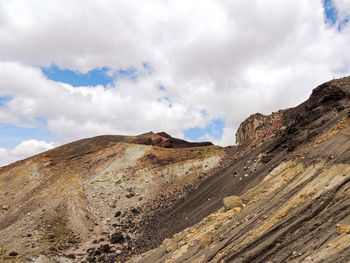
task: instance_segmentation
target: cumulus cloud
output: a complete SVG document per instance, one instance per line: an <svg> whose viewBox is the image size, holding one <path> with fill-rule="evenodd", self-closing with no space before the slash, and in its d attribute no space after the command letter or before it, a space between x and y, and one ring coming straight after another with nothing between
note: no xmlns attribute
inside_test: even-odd
<svg viewBox="0 0 350 263"><path fill-rule="evenodd" d="M13 162L19 160L26 158L31 156L51 149L58 145L54 144L56 143L43 141L33 140L28 140L22 142L18 145L12 149L8 149L2 148L0 146L0 166L2 166Z"/></svg>
<svg viewBox="0 0 350 263"><path fill-rule="evenodd" d="M0 108L0 122L31 127L38 125L34 118L39 116L47 119L47 127L60 143L100 134L136 134L152 130L159 131L163 130L175 136L183 137L183 131L192 127L204 127L217 118L225 120L226 124L222 138L214 142L223 145L234 144L234 134L240 122L252 113L257 112L268 114L279 109L294 106L306 99L316 85L332 78L349 74L350 53L346 52L350 39L349 28L345 26L342 32L324 23L324 12L322 2L311 0L302 1L286 0L220 1L206 0L199 2L194 0L178 1L121 1L104 0L98 1L67 1L64 6L58 1L0 1L0 96L12 96L12 100ZM67 68L85 73L94 68L106 66L114 70L136 67L139 76L136 80L120 79L110 86L76 87L48 80L37 66L48 66L53 63L62 68ZM349 9L349 1L337 0L335 4L342 16L347 16ZM152 69L151 74L144 73L142 63L148 63Z"/></svg>

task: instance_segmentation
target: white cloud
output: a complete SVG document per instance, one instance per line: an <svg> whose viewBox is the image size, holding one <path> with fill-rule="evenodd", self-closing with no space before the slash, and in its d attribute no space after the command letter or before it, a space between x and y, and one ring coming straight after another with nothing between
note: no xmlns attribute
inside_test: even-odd
<svg viewBox="0 0 350 263"><path fill-rule="evenodd" d="M348 18L349 18L350 12L350 2L346 0L333 0L336 8L338 11L339 19L342 20L347 17Z"/></svg>
<svg viewBox="0 0 350 263"><path fill-rule="evenodd" d="M31 156L51 149L57 146L57 144L52 142L41 141L35 140L30 140L24 141L12 149L8 149L2 148L0 146L0 166L6 165L8 164Z"/></svg>
<svg viewBox="0 0 350 263"><path fill-rule="evenodd" d="M307 0L303 1L286 0L222 1L205 0L200 2L192 0L180 1L114 1L110 0L92 1L66 1L64 6L61 1L15 1L0 1L0 95L13 95L13 100L4 107L0 107L0 122L32 127L38 124L34 119L38 116L47 118L47 127L60 143L98 134L136 134L152 130L159 131L163 130L175 136L183 137L183 130L196 126L205 127L212 119L223 118L226 122L223 138L218 143L226 145L235 143L234 133L241 121L254 112L270 113L279 109L296 105L307 98L315 86L331 78L349 74L350 54L347 50L350 37L348 26L341 32L324 24L322 1ZM117 82L114 87L74 87L46 79L35 65L48 66L53 62L61 67L86 72L96 67L107 66L114 69L126 68L133 66L140 70L143 62L148 62L153 70L151 75L144 74L136 81L122 80ZM337 0L336 5L342 12L349 7L348 1ZM166 95L171 100L172 108L167 100L163 99ZM166 91L159 90L159 85L163 85Z"/></svg>

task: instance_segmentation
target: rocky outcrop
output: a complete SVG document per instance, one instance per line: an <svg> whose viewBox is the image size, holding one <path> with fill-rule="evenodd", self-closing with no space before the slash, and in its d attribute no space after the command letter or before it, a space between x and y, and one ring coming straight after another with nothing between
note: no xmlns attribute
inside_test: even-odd
<svg viewBox="0 0 350 263"><path fill-rule="evenodd" d="M135 142L136 143L148 145L158 146L164 148L191 148L196 147L209 146L214 145L210 142L190 142L180 139L172 137L168 134L164 132L155 133L151 132L145 134L139 135Z"/></svg>
<svg viewBox="0 0 350 263"><path fill-rule="evenodd" d="M241 145L246 143L254 139L261 138L266 138L270 136L279 128L280 128L281 112L277 112L270 115L265 115L258 113L252 115L242 122L239 127L236 134L236 145Z"/></svg>

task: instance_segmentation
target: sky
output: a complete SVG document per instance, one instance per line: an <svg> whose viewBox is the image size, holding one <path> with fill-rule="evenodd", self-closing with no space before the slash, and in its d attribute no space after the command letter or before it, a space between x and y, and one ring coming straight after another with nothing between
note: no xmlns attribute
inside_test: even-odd
<svg viewBox="0 0 350 263"><path fill-rule="evenodd" d="M194 0L165 1L123 0L74 0L70 1L54 0L0 0L0 166L16 161L74 140L105 134L135 135L151 131L165 131L173 136L193 141L209 140L223 146L235 144L235 132L243 120L255 112L270 114L277 110L295 106L307 99L316 86L331 79L350 75L350 24L350 1L346 0L249 0L204 0L199 2Z"/></svg>

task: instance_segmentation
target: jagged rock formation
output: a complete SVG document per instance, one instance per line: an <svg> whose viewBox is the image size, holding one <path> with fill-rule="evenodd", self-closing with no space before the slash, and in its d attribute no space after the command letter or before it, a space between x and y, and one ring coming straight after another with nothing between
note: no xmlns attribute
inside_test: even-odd
<svg viewBox="0 0 350 263"><path fill-rule="evenodd" d="M275 113L271 116L253 115L241 125L237 138L237 146L224 148L213 146L188 148L196 145L172 138L163 133L150 133L139 136L104 136L78 141L0 169L0 190L2 210L0 216L0 259L5 262L21 262L28 257L35 262L126 262L189 262L347 262L350 257L350 139L350 77L325 83L314 89L309 99L298 106ZM238 196L243 204L227 210L223 208L223 199L228 196Z"/></svg>
<svg viewBox="0 0 350 263"><path fill-rule="evenodd" d="M275 131L281 127L281 121L282 111L268 115L264 115L259 113L253 114L241 123L236 133L236 145L241 145L251 140L259 138L264 139L268 138L268 137L273 135Z"/></svg>

